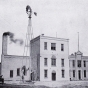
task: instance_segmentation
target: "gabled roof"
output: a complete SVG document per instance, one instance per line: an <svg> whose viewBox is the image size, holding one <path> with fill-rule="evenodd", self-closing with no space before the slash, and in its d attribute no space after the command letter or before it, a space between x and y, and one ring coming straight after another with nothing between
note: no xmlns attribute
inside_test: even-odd
<svg viewBox="0 0 88 88"><path fill-rule="evenodd" d="M69 55L69 58L75 58L75 55L72 53L73 54Z"/></svg>
<svg viewBox="0 0 88 88"><path fill-rule="evenodd" d="M76 54L78 55L82 55L83 53L79 51L78 50Z"/></svg>

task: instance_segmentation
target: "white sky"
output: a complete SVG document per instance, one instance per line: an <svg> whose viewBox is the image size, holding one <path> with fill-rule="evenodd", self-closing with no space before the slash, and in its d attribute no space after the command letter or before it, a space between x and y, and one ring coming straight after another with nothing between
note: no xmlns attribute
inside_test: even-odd
<svg viewBox="0 0 88 88"><path fill-rule="evenodd" d="M88 0L0 0L0 55L2 52L2 36L3 32L5 32L9 31L15 33L15 37L18 38L25 39L26 31L27 31L28 19L26 12L26 6L29 5L30 5L33 11L37 12L37 17L35 16L33 16L32 20L32 24L34 33L34 37L35 37L43 33L46 36L56 37L56 31L57 33L57 37L62 38L68 38L69 40L69 54L76 52L78 50L77 41L78 43L77 36L78 38L77 32L81 33L80 34L80 47L79 47L81 52L83 52L83 54L88 56L88 49L87 51L88 43ZM18 44L10 43L8 45L8 54L23 55L23 46L19 46Z"/></svg>

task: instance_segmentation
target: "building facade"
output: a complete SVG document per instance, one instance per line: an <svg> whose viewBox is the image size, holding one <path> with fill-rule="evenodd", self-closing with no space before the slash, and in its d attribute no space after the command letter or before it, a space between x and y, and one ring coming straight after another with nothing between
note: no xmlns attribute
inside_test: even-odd
<svg viewBox="0 0 88 88"><path fill-rule="evenodd" d="M45 81L54 81L69 80L69 58L68 60L69 52L69 40L67 39L57 38L44 36L42 35L41 35L37 37L32 40L31 41L31 61L32 75L34 76L32 76L34 80Z"/></svg>
<svg viewBox="0 0 88 88"><path fill-rule="evenodd" d="M30 47L30 58L27 56L8 55L7 52L7 41L8 43L7 38L9 36L3 35L2 49L1 62L1 73L3 76L5 80L22 80L22 67L24 66L26 67L26 71L24 73L24 80L41 81L54 81L69 80L69 58L68 60L69 52L69 40L67 39L59 38L49 37L41 35L31 40L30 45L31 49Z"/></svg>
<svg viewBox="0 0 88 88"><path fill-rule="evenodd" d="M70 55L69 58L69 62L70 70L69 71L70 75L70 79L74 81L75 80L88 80L88 74L87 76L88 72L88 56L83 56L83 53L79 51L78 52L74 52L76 53Z"/></svg>

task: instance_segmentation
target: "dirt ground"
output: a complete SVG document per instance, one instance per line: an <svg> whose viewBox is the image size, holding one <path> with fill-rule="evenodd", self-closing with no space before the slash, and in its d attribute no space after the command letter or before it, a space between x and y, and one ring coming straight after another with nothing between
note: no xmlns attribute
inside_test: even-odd
<svg viewBox="0 0 88 88"><path fill-rule="evenodd" d="M3 84L0 84L0 88L88 88L88 81L70 81L66 82L68 81L62 81L64 82L61 81L59 82L35 82L33 85L32 83L28 84L21 84L23 83L19 84L10 83L12 84L10 84L6 83L2 85Z"/></svg>
<svg viewBox="0 0 88 88"><path fill-rule="evenodd" d="M49 88L51 87L42 86L38 86L32 85L34 86L26 85L19 85L7 84L2 84L4 85L0 84L0 88Z"/></svg>

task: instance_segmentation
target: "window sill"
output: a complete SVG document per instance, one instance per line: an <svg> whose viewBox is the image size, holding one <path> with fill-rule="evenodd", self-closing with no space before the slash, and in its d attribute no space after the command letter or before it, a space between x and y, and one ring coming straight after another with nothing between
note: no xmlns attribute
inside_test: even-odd
<svg viewBox="0 0 88 88"><path fill-rule="evenodd" d="M56 64L55 66L53 65L50 67L56 67Z"/></svg>
<svg viewBox="0 0 88 88"><path fill-rule="evenodd" d="M66 77L61 77L64 78Z"/></svg>
<svg viewBox="0 0 88 88"><path fill-rule="evenodd" d="M12 78L14 77L9 77Z"/></svg>
<svg viewBox="0 0 88 88"><path fill-rule="evenodd" d="M46 79L49 77L44 77Z"/></svg>
<svg viewBox="0 0 88 88"><path fill-rule="evenodd" d="M48 49L43 49L46 50Z"/></svg>
<svg viewBox="0 0 88 88"><path fill-rule="evenodd" d="M17 75L18 78L20 75Z"/></svg>
<svg viewBox="0 0 88 88"><path fill-rule="evenodd" d="M62 66L60 67L64 67L66 66Z"/></svg>

